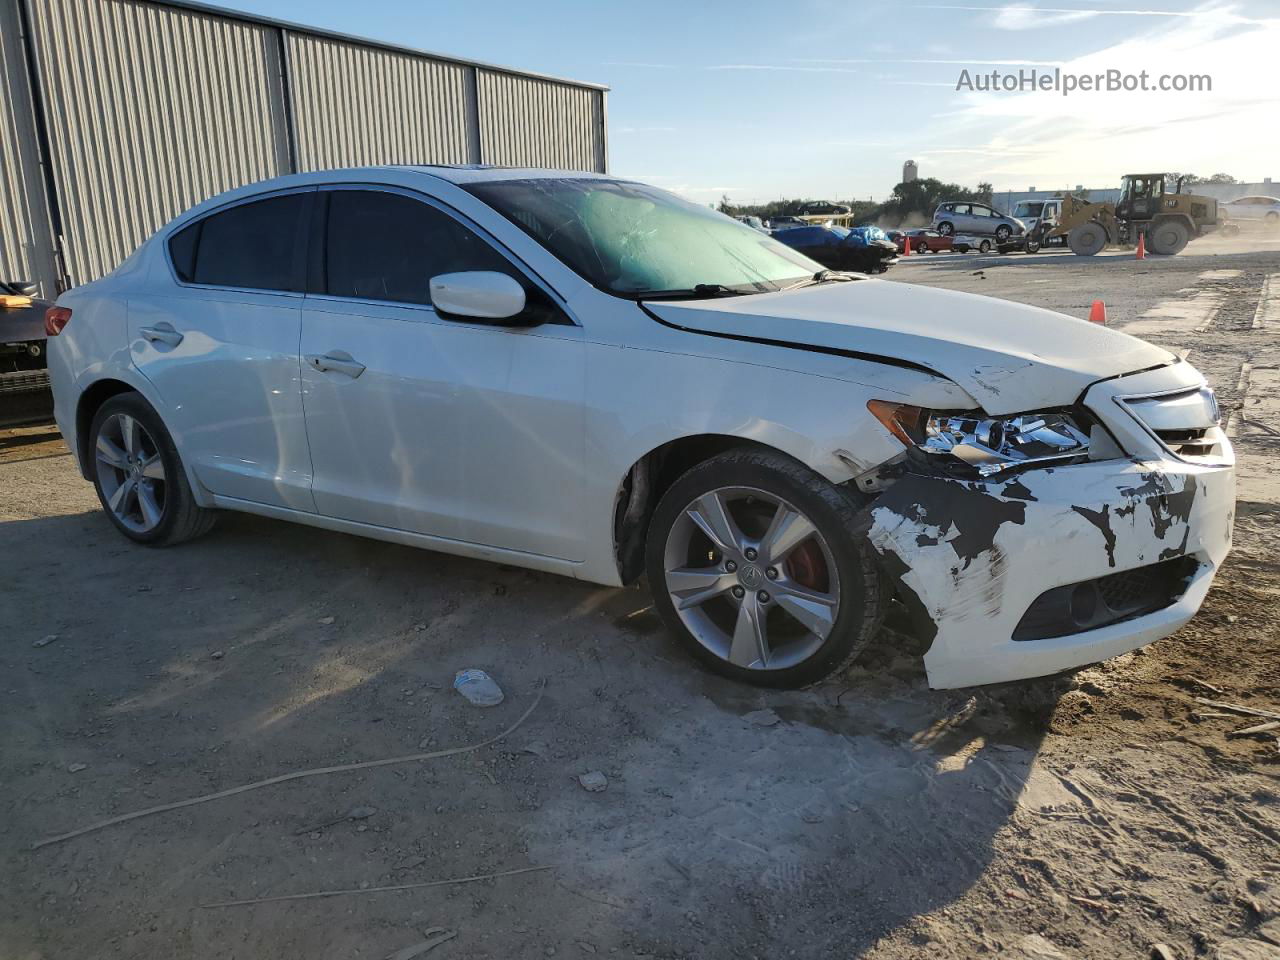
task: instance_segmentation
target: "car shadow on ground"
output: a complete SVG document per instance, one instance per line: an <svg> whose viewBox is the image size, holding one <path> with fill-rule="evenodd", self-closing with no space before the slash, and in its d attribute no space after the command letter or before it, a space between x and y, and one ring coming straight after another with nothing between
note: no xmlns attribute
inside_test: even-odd
<svg viewBox="0 0 1280 960"><path fill-rule="evenodd" d="M0 915L0 942L18 951L174 956L391 953L422 925L448 926L475 955L528 956L550 947L712 955L860 955L884 935L960 897L980 878L1014 809L1071 799L1059 780L1034 762L1045 724L1013 701L987 691L929 691L908 640L888 631L849 674L807 691L762 691L703 673L665 637L645 589L611 590L556 577L244 516L226 517L209 537L177 549L153 551L126 543L99 512L0 523L0 553L25 558L0 584L13 632L0 657L9 692L3 703L1 870L13 892ZM477 743L513 724L546 684L542 702L526 722L500 743L459 757L307 779L136 821L32 852L31 842L117 814L308 768ZM468 877L529 866L555 869L468 885L206 911L210 901ZM473 707L450 688L456 669L487 669L505 689L508 700L490 711ZM586 792L576 777L598 769L609 779L606 791ZM378 810L369 819L318 827L363 804ZM1052 699L1053 684L1028 688Z"/></svg>

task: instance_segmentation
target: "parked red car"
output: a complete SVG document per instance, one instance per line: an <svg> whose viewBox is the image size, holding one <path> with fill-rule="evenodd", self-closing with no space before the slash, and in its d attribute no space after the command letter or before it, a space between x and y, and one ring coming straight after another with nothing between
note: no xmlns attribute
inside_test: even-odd
<svg viewBox="0 0 1280 960"><path fill-rule="evenodd" d="M904 247L906 242L910 241L912 253L939 252L953 252L953 236L944 236L934 230L928 229L913 229L905 231L897 232L893 238L898 247L900 252L905 252Z"/></svg>

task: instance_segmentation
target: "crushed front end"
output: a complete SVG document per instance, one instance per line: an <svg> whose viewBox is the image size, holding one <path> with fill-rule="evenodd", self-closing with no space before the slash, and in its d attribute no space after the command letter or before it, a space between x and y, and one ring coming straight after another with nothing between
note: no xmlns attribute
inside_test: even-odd
<svg viewBox="0 0 1280 960"><path fill-rule="evenodd" d="M969 415L933 415L925 425L907 426L909 453L873 478L859 478L862 489L879 488L867 508L868 536L903 601L930 642L925 661L931 687L946 688L1038 677L1103 660L1169 635L1195 615L1230 547L1235 495L1234 454L1221 428L1213 395L1193 367L1180 363L1096 383L1069 410L1000 419ZM885 410L872 411L893 431L898 425Z"/></svg>

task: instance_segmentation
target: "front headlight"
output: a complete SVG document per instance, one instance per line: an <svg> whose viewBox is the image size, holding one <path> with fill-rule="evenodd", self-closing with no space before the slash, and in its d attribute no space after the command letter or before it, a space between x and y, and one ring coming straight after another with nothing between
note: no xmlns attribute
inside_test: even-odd
<svg viewBox="0 0 1280 960"><path fill-rule="evenodd" d="M867 408L892 434L905 444L929 456L943 458L975 469L979 475L987 476L1020 466L1069 461L1088 456L1093 420L1081 411L1050 411L989 418L980 412L934 412L912 406L872 400Z"/></svg>

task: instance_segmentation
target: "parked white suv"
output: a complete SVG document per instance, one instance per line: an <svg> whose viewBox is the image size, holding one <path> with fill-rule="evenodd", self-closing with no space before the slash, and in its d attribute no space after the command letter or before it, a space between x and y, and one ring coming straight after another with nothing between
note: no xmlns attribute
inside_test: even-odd
<svg viewBox="0 0 1280 960"><path fill-rule="evenodd" d="M1195 613L1229 547L1234 484L1231 452L1203 377L1172 353L1100 326L1005 301L832 273L759 232L660 190L603 176L476 168L382 167L291 176L234 191L202 204L166 226L109 276L64 294L47 319L57 422L115 527L139 544L169 545L208 530L217 510L238 510L620 586L646 573L660 614L691 653L731 678L785 687L819 680L856 655L874 634L892 597L905 604L930 642L925 661L932 684L947 687L1041 675L1102 659L1171 633Z"/></svg>

